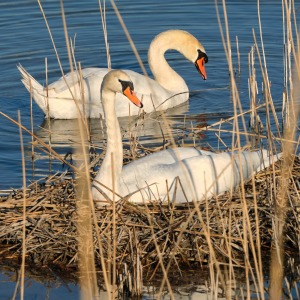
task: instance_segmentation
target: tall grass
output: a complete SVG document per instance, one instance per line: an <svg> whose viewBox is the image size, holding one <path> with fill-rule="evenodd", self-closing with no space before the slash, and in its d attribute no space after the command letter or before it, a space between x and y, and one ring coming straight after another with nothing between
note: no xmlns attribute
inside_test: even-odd
<svg viewBox="0 0 300 300"><path fill-rule="evenodd" d="M78 96L76 88L73 97L78 109L78 128L81 142L79 146L76 150L78 155L81 159L82 163L76 175L77 177L77 183L78 219L77 223L78 237L78 263L80 275L79 276L81 291L81 299L86 300L99 298L99 293L96 274L93 237L93 216L94 208L90 187L89 159L88 158L89 149L88 144L87 127L86 116L80 112L78 101L81 97L82 103L84 103L84 87L81 72L80 63L79 65L79 72L80 76L79 80L81 88L80 94ZM73 75L73 83L78 80L74 72L72 54L64 11L63 0L60 1L65 37L68 54L70 69ZM97 222L94 225L97 226Z"/></svg>
<svg viewBox="0 0 300 300"><path fill-rule="evenodd" d="M25 284L24 285L25 279L25 267L26 247L26 174L25 163L24 148L23 137L21 127L19 127L20 139L21 150L22 158L22 163L23 183L23 218L22 239L22 255L21 270L20 274L21 282L21 291L20 296L21 300L25 299L24 298L24 294ZM21 119L20 112L18 112L18 121L21 125Z"/></svg>
<svg viewBox="0 0 300 300"><path fill-rule="evenodd" d="M254 193L254 206L256 218L256 227L258 234L256 242L254 242L248 214L248 207L245 195L245 191L242 182L241 187L241 197L243 213L243 228L241 233L241 237L243 240L243 250L245 254L244 261L245 267L246 287L246 293L249 298L251 294L249 280L251 277L254 282L255 288L255 292L263 297L264 293L263 278L260 249L259 238L259 226L257 210L256 196ZM226 8L226 1L223 0L221 5L222 9L223 21L222 20L218 2L215 1L216 10L218 18L224 49L228 63L228 67L230 76L230 82L231 94L234 111L233 123L232 146L233 149L237 147L240 151L242 147L240 138L239 115L241 116L242 128L244 132L247 132L247 127L243 114L239 114L243 111L235 78L232 59L232 54L229 27ZM224 289L228 292L226 295L228 299L232 297L232 291L236 289L236 287L230 283L235 281L234 259L231 254L231 250L230 235L225 239L229 239L227 243L229 256L229 263L228 268L222 270L224 276L230 284L227 287L225 283ZM253 270L249 255L249 248L253 254L254 269ZM253 96L253 84L255 84L255 78L250 77L252 92ZM256 111L255 100L251 107L253 115ZM252 74L255 74L252 63L250 67ZM246 140L247 142L249 137L246 133ZM253 177L252 182L254 183Z"/></svg>
<svg viewBox="0 0 300 300"><path fill-rule="evenodd" d="M299 67L300 59L300 52L295 49L293 42L293 31L291 22L292 14L295 10L293 1L282 1L283 7L283 16L285 16L286 24L284 23L286 30L286 34L284 34L285 50L285 75L284 81L285 87L283 101L283 108L285 105L285 112L283 116L284 132L284 140L282 144L283 158L283 163L281 171L281 178L280 185L275 204L275 214L274 225L273 242L271 252L270 279L270 285L269 289L270 299L282 299L283 292L282 289L282 283L284 282L285 254L285 249L286 237L285 239L287 213L290 207L288 189L291 174L293 166L294 155L297 150L291 141L295 140L298 128L299 102L300 90L299 86L300 82L300 71ZM291 51L294 55L294 77L292 74ZM297 26L295 26L295 30L298 42ZM294 19L296 25L296 19ZM295 12L293 16L295 17Z"/></svg>

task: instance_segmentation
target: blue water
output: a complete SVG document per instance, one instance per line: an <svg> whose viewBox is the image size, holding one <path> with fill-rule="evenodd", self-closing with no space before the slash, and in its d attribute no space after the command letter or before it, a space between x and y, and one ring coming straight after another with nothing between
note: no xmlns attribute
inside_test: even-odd
<svg viewBox="0 0 300 300"><path fill-rule="evenodd" d="M42 280L38 281L27 277L24 283L24 299L36 300L55 299L79 299L79 290L78 286L71 283L64 282L57 279L50 280L46 281ZM15 272L11 271L2 271L0 274L0 299L11 299L16 286L16 282L17 270ZM16 299L19 299L20 291L20 285Z"/></svg>
<svg viewBox="0 0 300 300"><path fill-rule="evenodd" d="M187 113L192 115L205 114L205 120L210 124L221 118L232 115L233 110L228 88L229 80L227 62L223 47L216 15L216 9L213 1L192 1L180 2L152 0L144 4L138 1L119 1L118 6L133 40L148 71L147 58L148 46L155 35L162 31L172 28L179 28L188 31L197 37L205 47L210 61L206 66L208 78L206 82L201 79L194 67L178 53L170 52L167 56L171 65L184 77L192 93ZM0 75L0 111L15 119L20 110L22 124L30 130L30 97L20 81L20 75L16 67L19 62L41 83L45 83L45 58L47 58L49 83L61 76L53 47L38 4L34 1L17 1L6 1L0 4L1 27L0 36L0 63L2 71ZM64 5L69 35L73 39L76 35L76 60L81 62L82 67L99 66L106 66L106 55L99 10L97 1L65 1ZM227 1L227 9L232 45L232 54L234 66L238 69L235 41L238 35L241 60L240 94L245 110L248 106L248 52L253 44L252 27L258 35L257 7L254 2L245 2ZM283 84L281 4L273 1L264 1L261 7L261 14L265 47L269 76L272 83L272 93L275 103L281 103ZM21 160L19 128L0 115L0 177L0 189L7 189L11 187L20 187L22 183ZM141 72L140 68L115 14L109 2L107 8L107 24L111 58L113 68L126 68ZM61 14L61 9L58 1L45 1L43 7L65 72L69 71ZM45 116L33 102L33 129L36 133ZM47 161L36 159L35 164L36 174L47 175L48 170ZM31 169L30 140L29 134L24 134L27 168ZM61 148L57 151L64 155L70 150ZM257 74L259 85L261 81L259 69ZM214 143L214 139L208 139L210 144ZM60 162L55 168L60 168Z"/></svg>
<svg viewBox="0 0 300 300"><path fill-rule="evenodd" d="M186 114L198 118L203 117L208 124L212 124L221 118L231 116L233 112L232 104L228 88L229 82L228 66L221 38L214 1L202 1L188 0L184 1L158 0L119 0L117 5L143 62L148 70L147 57L148 46L155 35L164 30L178 28L188 31L197 37L205 47L209 60L206 66L208 80L204 82L200 77L193 66L178 53L170 52L167 57L171 65L183 76L192 92ZM1 1L0 6L0 111L17 120L20 111L22 125L31 130L30 115L30 98L21 81L16 65L20 62L40 83L45 83L45 58L47 58L49 82L53 82L61 76L54 50L37 1L27 0L17 0L13 1ZM69 35L73 40L76 35L76 60L81 62L82 67L107 67L105 46L102 30L98 1L64 1L64 5ZM238 79L241 99L244 109L248 108L249 99L248 92L248 54L253 43L253 28L259 41L259 37L256 1L233 1L226 1L234 68L238 69L238 63L235 42L237 35L239 42L239 49L241 57L241 73ZM281 1L262 1L261 12L263 34L269 78L272 83L272 97L280 113L283 88L283 53L282 14ZM22 183L22 175L19 127L0 115L0 190L20 187ZM113 68L122 68L142 72L110 3L107 3L107 26L112 65ZM65 72L69 71L67 55L59 1L55 0L41 1ZM57 121L58 145L56 150L63 154L67 153L72 147L72 140L77 133L72 132L72 123L65 122L60 125ZM43 114L33 102L33 130L37 135L44 120ZM31 164L30 145L31 137L23 132L24 143L26 154L26 164L28 171L28 180L32 179L30 168ZM48 160L36 158L35 165L37 175L47 175L49 169ZM206 134L202 143L215 144L215 138L213 134ZM261 90L261 73L257 64L257 78L259 90ZM61 162L54 162L52 166L56 171L62 169ZM47 136L41 136L47 142Z"/></svg>

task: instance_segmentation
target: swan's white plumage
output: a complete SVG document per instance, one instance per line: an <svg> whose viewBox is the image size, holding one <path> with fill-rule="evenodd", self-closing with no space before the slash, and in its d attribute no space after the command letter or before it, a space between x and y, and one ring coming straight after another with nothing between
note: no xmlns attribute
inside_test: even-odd
<svg viewBox="0 0 300 300"><path fill-rule="evenodd" d="M188 92L188 88L183 78L172 69L165 59L164 54L167 50L172 49L179 51L189 60L195 63L197 59L198 50L205 52L204 48L196 38L187 32L179 30L169 30L158 35L152 42L150 46L148 55L149 65L154 77L154 80L133 71L128 70L124 70L130 77L135 87L136 94L143 102L145 112L150 112L154 110L164 110L178 105L188 100L189 96ZM33 98L47 117L59 119L72 119L78 117L78 112L76 104L72 97L77 99L80 110L85 112L86 116L93 118L99 118L103 113L103 108L100 99L100 88L103 78L109 70L105 68L86 68L82 70L84 96L85 102L82 102L79 72L69 73L53 83L49 85L47 89L40 85L20 64L18 68L23 78L22 81L28 91L32 93ZM117 94L118 102L117 117L139 114L139 110L136 106L130 105L130 111L128 102L119 100L124 99L123 94Z"/></svg>
<svg viewBox="0 0 300 300"><path fill-rule="evenodd" d="M268 157L268 151L264 150L255 152L245 151L238 153L214 153L206 151L202 151L192 148L180 148L161 151L158 156L154 154L123 167L120 187L121 195L126 195L140 190L131 197L130 201L137 203L152 200L170 200L179 203L195 200L197 201L210 198L228 191L237 186L244 180L248 179L253 174L277 160L277 158Z"/></svg>
<svg viewBox="0 0 300 300"><path fill-rule="evenodd" d="M246 151L234 153L222 153L218 154L189 147L169 149L152 154L128 164L122 168L123 154L121 135L118 120L115 113L115 94L121 91L114 82L120 75L124 79L127 75L121 71L111 71L102 83L102 99L106 116L107 132L107 151L100 170L94 180L92 191L95 200L105 200L105 196L99 191L100 189L111 199L119 200L118 194L122 197L131 194L130 201L137 203L145 201L169 199L178 203L189 201L207 199L232 189L256 172L268 166L277 160L278 156L268 156L268 151L262 150L254 152ZM112 156L114 163L114 169L112 172ZM109 190L114 190L116 194L113 199L113 193ZM113 186L112 179L114 175L115 181Z"/></svg>

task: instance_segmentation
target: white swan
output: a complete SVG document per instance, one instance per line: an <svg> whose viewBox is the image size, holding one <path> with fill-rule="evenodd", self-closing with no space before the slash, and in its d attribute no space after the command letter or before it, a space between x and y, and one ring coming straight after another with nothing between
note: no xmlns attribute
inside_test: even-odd
<svg viewBox="0 0 300 300"><path fill-rule="evenodd" d="M254 152L226 153L216 154L211 152L198 150L191 147L174 148L158 152L132 162L123 167L123 152L121 135L119 123L115 111L116 93L120 93L131 84L128 75L122 71L115 70L110 72L104 77L101 88L101 94L107 129L107 150L100 169L93 182L92 193L97 204L102 205L103 201L107 203L107 198L117 200L131 194L130 201L137 203L152 200L167 200L181 202L204 199L220 194L236 186L241 182L241 178L248 179L252 174L276 161L278 157L273 156L269 157L266 150ZM135 103L140 106L139 100L135 99ZM131 91L130 96L134 95Z"/></svg>
<svg viewBox="0 0 300 300"><path fill-rule="evenodd" d="M125 70L132 80L135 86L136 95L143 101L144 107L144 111L148 113L154 110L164 110L178 105L188 100L189 96L188 92L188 88L183 78L174 71L169 65L165 59L164 55L167 50L172 49L176 50L183 54L187 59L193 62L205 81L207 77L204 64L207 63L208 59L204 48L198 40L192 35L187 32L179 30L171 30L158 34L149 47L148 57L149 65L154 77L154 80L133 71ZM104 76L109 70L105 68L86 68L82 70L84 97L85 103L82 102L80 81L79 73L69 73L55 82L48 86L48 90L40 84L19 64L18 68L23 77L22 81L28 91L32 91L32 96L45 115L57 119L72 119L78 117L78 111L73 96L78 99L80 110L85 112L86 116L92 118L99 118L103 113L102 104L100 100L100 87ZM118 101L117 117L139 114L139 108L130 105L124 101ZM116 98L125 98L119 93Z"/></svg>

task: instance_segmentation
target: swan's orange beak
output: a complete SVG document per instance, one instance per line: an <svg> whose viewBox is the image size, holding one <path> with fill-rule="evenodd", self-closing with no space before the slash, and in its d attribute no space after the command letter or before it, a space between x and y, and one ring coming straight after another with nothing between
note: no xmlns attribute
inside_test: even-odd
<svg viewBox="0 0 300 300"><path fill-rule="evenodd" d="M134 104L138 107L141 108L143 107L143 103L139 100L133 90L128 86L123 92L124 95Z"/></svg>
<svg viewBox="0 0 300 300"><path fill-rule="evenodd" d="M207 78L205 67L205 57L200 57L195 63L197 69L201 75L203 79L204 80L208 79Z"/></svg>

